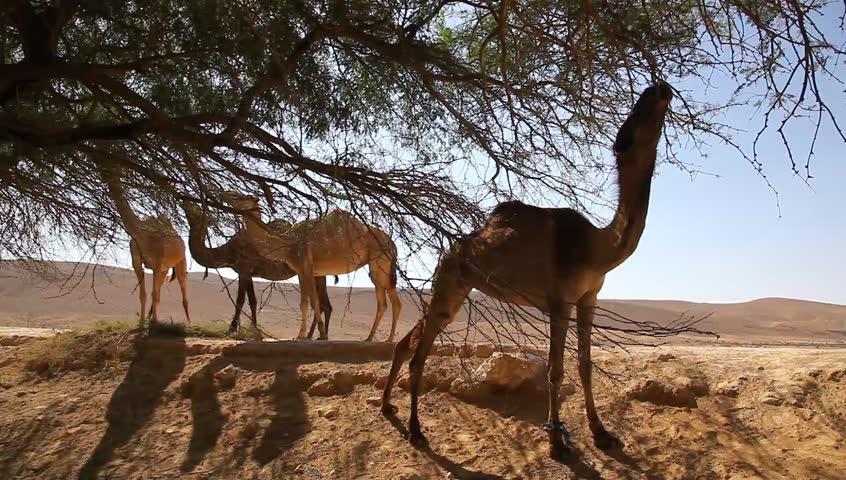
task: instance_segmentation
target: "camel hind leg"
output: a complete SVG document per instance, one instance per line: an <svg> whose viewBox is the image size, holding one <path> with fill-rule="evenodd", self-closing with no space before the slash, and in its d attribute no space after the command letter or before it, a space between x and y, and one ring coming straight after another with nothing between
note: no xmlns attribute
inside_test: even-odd
<svg viewBox="0 0 846 480"><path fill-rule="evenodd" d="M395 334L395 330L399 312L397 307L398 303L398 296L396 293L396 284L395 261L391 258L383 255L371 262L369 266L371 280L374 284L377 303L377 308L375 318L369 334L365 341L373 341L383 316L387 309L387 295L391 295L392 311L392 321L391 332L388 341L392 342Z"/></svg>
<svg viewBox="0 0 846 480"><path fill-rule="evenodd" d="M138 283L140 304L139 325L143 326L145 319L146 303L147 297L145 277L142 258L134 241L131 241L130 247L133 269L136 275Z"/></svg>
<svg viewBox="0 0 846 480"><path fill-rule="evenodd" d="M186 319L187 325L191 325L191 320L189 310L187 284L187 260L183 258L174 268L175 274L179 283L182 297L182 304Z"/></svg>
<svg viewBox="0 0 846 480"><path fill-rule="evenodd" d="M328 338L329 324L333 309L328 294L325 276L317 276L315 279L315 285L319 299L320 306L319 307L324 316L324 323L327 336ZM317 323L313 321L308 333L307 338L312 339Z"/></svg>

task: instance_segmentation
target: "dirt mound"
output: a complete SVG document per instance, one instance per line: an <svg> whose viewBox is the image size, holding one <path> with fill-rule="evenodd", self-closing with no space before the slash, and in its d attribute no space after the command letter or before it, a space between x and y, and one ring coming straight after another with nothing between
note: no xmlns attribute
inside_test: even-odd
<svg viewBox="0 0 846 480"><path fill-rule="evenodd" d="M846 412L842 407L846 386L842 372L846 351L834 349L673 347L673 361L657 362L654 349L633 349L630 355L597 351L596 362L616 377L595 376L597 406L607 427L628 443L622 453L609 455L594 448L585 418L582 394L563 396L562 414L581 453L573 464L558 464L547 458L546 434L537 427L546 420L546 397L518 390L490 390L469 400L449 393L456 380L479 369L490 349L472 348L479 356L459 355L462 349L435 349L451 356L433 356L426 366L427 393L421 397L421 422L432 447L416 450L402 439L409 399L400 389L395 396L401 422L392 422L380 415L378 397L392 356L390 346L352 342L296 342L252 343L174 338L127 339L131 356L116 355L91 368L45 370L46 374L25 369L26 359L51 344L45 340L0 349L0 478L114 478L381 479L416 478L497 479L622 478L713 479L746 478L846 478ZM681 408L629 399L626 393L645 381L703 392L701 384L715 386L695 399L697 408ZM98 352L111 336L77 338L66 352ZM720 394L718 386L725 382L738 386L735 396ZM768 392L783 398L781 405L760 402ZM574 359L567 357L567 377L577 379Z"/></svg>

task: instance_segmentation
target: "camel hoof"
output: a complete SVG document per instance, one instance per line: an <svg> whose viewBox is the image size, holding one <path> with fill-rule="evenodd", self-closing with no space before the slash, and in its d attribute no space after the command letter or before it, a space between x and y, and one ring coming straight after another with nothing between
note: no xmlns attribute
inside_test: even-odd
<svg viewBox="0 0 846 480"><path fill-rule="evenodd" d="M327 336L323 335L325 336L321 336L316 340L321 341L326 341L328 340L328 336Z"/></svg>
<svg viewBox="0 0 846 480"><path fill-rule="evenodd" d="M428 441L426 437L420 432L410 432L408 440L411 445L416 448L422 448L428 446Z"/></svg>
<svg viewBox="0 0 846 480"><path fill-rule="evenodd" d="M381 413L386 416L392 416L397 414L398 410L398 408L392 404L388 403L386 403L381 406Z"/></svg>
<svg viewBox="0 0 846 480"><path fill-rule="evenodd" d="M369 336L363 341L368 342L372 342L373 340L373 336Z"/></svg>
<svg viewBox="0 0 846 480"><path fill-rule="evenodd" d="M559 441L554 441L550 444L549 453L550 458L558 462L567 462L571 461L574 457L574 453L571 447L566 444L562 439L557 440Z"/></svg>
<svg viewBox="0 0 846 480"><path fill-rule="evenodd" d="M394 343L394 337L389 337L386 341L385 339L385 343Z"/></svg>
<svg viewBox="0 0 846 480"><path fill-rule="evenodd" d="M615 435L604 429L594 436L594 445L598 448L604 451L613 450L621 450L624 446L623 442Z"/></svg>

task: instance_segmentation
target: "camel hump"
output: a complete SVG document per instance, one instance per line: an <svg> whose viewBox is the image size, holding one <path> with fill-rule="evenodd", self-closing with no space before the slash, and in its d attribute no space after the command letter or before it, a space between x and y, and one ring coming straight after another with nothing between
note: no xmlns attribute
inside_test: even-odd
<svg viewBox="0 0 846 480"><path fill-rule="evenodd" d="M154 217L147 217L141 220L141 227L143 231L154 234L173 235L177 235L176 230L168 216L164 214L160 214Z"/></svg>
<svg viewBox="0 0 846 480"><path fill-rule="evenodd" d="M531 206L517 200L513 200L500 203L494 209L491 216L497 215L510 216L522 213L528 210L535 210L539 207Z"/></svg>

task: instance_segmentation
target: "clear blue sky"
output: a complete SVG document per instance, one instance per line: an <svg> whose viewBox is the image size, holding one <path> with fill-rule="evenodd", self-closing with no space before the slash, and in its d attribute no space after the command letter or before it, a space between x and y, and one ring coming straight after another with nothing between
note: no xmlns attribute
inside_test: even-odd
<svg viewBox="0 0 846 480"><path fill-rule="evenodd" d="M674 165L662 164L654 181L646 231L635 254L616 270L609 273L600 297L635 299L672 299L709 302L735 302L775 296L846 304L846 191L840 183L846 182L846 146L830 126L821 131L811 166L813 177L808 184L792 173L787 155L774 130L764 137L757 148L770 181L778 192L779 211L775 194L742 156L731 147L715 144L705 150L706 157L692 148L679 155L687 163L700 165L701 169L714 175L700 175L693 179ZM732 110L730 123L747 131L735 134L736 141L749 147L760 124L760 116L752 118L752 108ZM803 163L808 141L813 131L811 124L799 121L789 131L789 137L797 149L794 153ZM836 114L846 123L842 87L832 83L826 89ZM340 285L371 286L365 270L341 278ZM195 263L191 270L202 270Z"/></svg>
<svg viewBox="0 0 846 480"><path fill-rule="evenodd" d="M654 182L646 231L635 254L616 270L608 274L601 298L673 299L712 302L735 302L777 296L846 304L846 191L840 184L846 181L846 145L828 124L820 133L811 168L814 178L807 184L791 172L789 160L780 139L773 129L761 139L758 150L769 179L779 194L780 212L774 193L743 157L731 147L715 144L706 149L707 157L692 149L684 150L680 159L717 176L699 175L695 180L673 165L660 165ZM734 108L723 121L743 130L733 137L740 144L749 148L762 117L750 107ZM835 114L846 129L846 96L844 86L821 78L822 87ZM798 161L803 165L813 127L810 123L798 121L787 131ZM693 85L696 100L718 101L734 88L732 80L724 79L713 90L703 91L701 85ZM846 42L835 17L826 15L824 28L830 39L842 47ZM367 273L363 270L348 276L342 276L341 285L371 286ZM843 78L846 65L829 64ZM425 269L434 270L433 261ZM194 264L192 270L202 269Z"/></svg>

